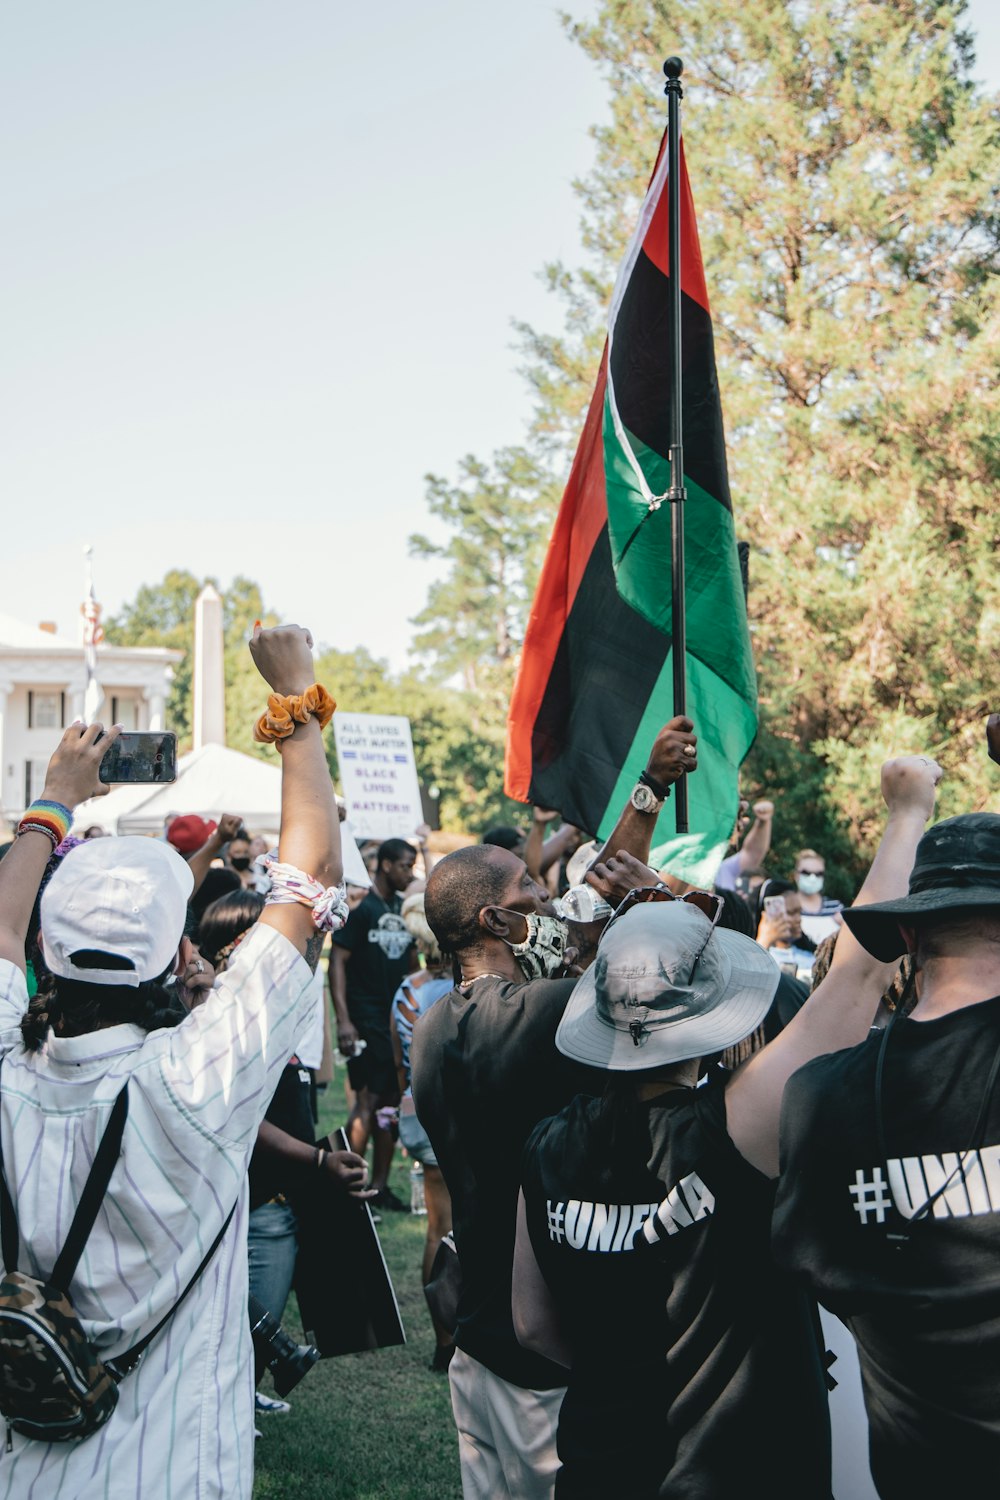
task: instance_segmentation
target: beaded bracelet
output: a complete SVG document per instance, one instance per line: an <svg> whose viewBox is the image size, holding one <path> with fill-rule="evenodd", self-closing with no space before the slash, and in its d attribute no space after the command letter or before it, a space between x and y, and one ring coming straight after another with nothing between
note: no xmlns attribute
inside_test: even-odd
<svg viewBox="0 0 1000 1500"><path fill-rule="evenodd" d="M46 799L38 799L32 802L19 822L17 829L17 836L27 832L42 832L52 841L53 850L57 848L68 835L73 816L72 811L67 807L55 801Z"/></svg>
<svg viewBox="0 0 1000 1500"><path fill-rule="evenodd" d="M317 717L321 729L325 729L335 711L336 703L324 687L315 683L299 695L269 694L267 710L254 725L253 736L258 743L273 743L288 737L294 732L296 724L304 724L312 717Z"/></svg>

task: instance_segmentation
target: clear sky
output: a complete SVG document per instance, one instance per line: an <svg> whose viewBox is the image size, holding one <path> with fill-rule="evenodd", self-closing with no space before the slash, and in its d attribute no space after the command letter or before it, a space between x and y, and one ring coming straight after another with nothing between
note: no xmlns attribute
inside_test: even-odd
<svg viewBox="0 0 1000 1500"><path fill-rule="evenodd" d="M427 527L422 480L427 470L453 475L458 458L519 440L530 404L512 346L511 317L558 327L559 312L536 275L546 259L578 260L578 209L569 186L593 158L587 127L605 117L606 92L596 69L566 38L549 0L512 0L490 7L459 0L359 5L339 0L173 0L167 5L37 0L4 8L0 70L0 490L3 497L3 612L75 633L83 584L82 545L94 544L97 593L108 613L174 565L227 580L240 571L260 582L269 605L342 649L361 643L400 666L434 565L407 558L406 535ZM973 0L969 20L980 36L978 76L1000 88L1000 7ZM594 11L592 0L564 0L576 16Z"/></svg>

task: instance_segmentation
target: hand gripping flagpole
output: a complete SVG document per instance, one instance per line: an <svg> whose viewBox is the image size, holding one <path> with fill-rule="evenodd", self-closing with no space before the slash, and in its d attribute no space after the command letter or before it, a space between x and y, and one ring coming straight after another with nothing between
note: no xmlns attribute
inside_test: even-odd
<svg viewBox="0 0 1000 1500"><path fill-rule="evenodd" d="M669 395L669 441L670 485L666 498L671 504L671 647L674 716L686 715L686 644L684 534L684 503L687 497L684 483L682 399L680 181L680 114L682 59L670 56L663 65L668 106L668 241L669 275L668 329L670 384ZM674 785L676 834L688 834L688 802L686 777L682 776Z"/></svg>

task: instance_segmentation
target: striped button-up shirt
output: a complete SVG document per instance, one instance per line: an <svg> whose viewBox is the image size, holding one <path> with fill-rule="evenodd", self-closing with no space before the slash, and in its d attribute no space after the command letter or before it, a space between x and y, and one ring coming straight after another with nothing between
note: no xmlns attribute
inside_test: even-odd
<svg viewBox="0 0 1000 1500"><path fill-rule="evenodd" d="M23 974L0 960L0 1124L5 1172L16 1206L21 1245L19 1270L44 1278L50 1273L68 1230L116 1095L128 1080L129 1109L120 1158L69 1293L85 1330L104 1359L124 1353L158 1322L183 1293L235 1202L238 1209L221 1245L198 1283L120 1387L118 1407L104 1428L82 1441L47 1444L13 1435L13 1452L0 1453L0 1497L22 1500L209 1500L250 1500L253 1476L253 1363L247 1315L246 1170L258 1126L309 1012L312 973L296 948L271 927L260 926L247 937L206 1001L174 1029L148 1033L133 1025L120 1025L74 1037L51 1037L41 1053L24 1052L18 1025L28 1003Z"/></svg>

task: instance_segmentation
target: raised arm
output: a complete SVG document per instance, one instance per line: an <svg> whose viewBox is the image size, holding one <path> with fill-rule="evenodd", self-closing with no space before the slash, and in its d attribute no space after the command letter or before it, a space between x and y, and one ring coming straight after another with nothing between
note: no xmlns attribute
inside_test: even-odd
<svg viewBox="0 0 1000 1500"><path fill-rule="evenodd" d="M858 1044L865 1039L878 1003L898 964L880 962L864 950L845 925L839 931L835 956L828 975L782 1033L735 1074L728 1086L726 1096L728 1132L742 1155L767 1176L778 1175L778 1129L784 1085L793 1072L816 1056ZM875 859L854 905L865 905L905 895L916 847L933 810L941 768L932 760L908 755L885 763L882 772L882 791L889 815Z"/></svg>
<svg viewBox="0 0 1000 1500"><path fill-rule="evenodd" d="M0 866L0 956L25 971L24 945L36 896L54 847L52 839L43 832L26 831L19 834ZM111 788L99 782L99 767L105 753L120 731L120 725L105 734L101 724L88 726L76 722L66 730L48 765L41 801L59 803L71 812L80 803L92 797L106 794Z"/></svg>
<svg viewBox="0 0 1000 1500"><path fill-rule="evenodd" d="M293 866L326 887L339 883L342 878L340 824L320 728L314 716L304 724L295 724L294 732L277 743L282 762L281 818L278 849L279 862ZM301 695L314 681L311 635L299 626L282 626L265 630L257 626L249 646L258 671L276 694ZM325 935L316 931L310 907L297 904L267 905L260 921L279 930L315 968Z"/></svg>
<svg viewBox="0 0 1000 1500"><path fill-rule="evenodd" d="M655 740L645 770L651 781L666 789L684 775L697 769L696 738L692 721L680 715L674 718L660 730ZM648 863L653 833L655 829L659 808L649 812L640 812L629 800L626 805L613 831L593 861L591 868L622 851L629 853L644 864Z"/></svg>
<svg viewBox="0 0 1000 1500"><path fill-rule="evenodd" d="M760 800L753 805L754 820L749 829L738 852L741 871L756 869L763 865L771 846L773 827L774 804L767 800Z"/></svg>
<svg viewBox="0 0 1000 1500"><path fill-rule="evenodd" d="M532 823L525 841L523 857L529 872L533 879L540 881L542 876L542 858L546 827L560 816L557 810L545 809L535 806L532 810Z"/></svg>
<svg viewBox="0 0 1000 1500"><path fill-rule="evenodd" d="M203 846L190 856L187 861L194 880L192 895L197 892L203 883L214 860L219 857L226 844L236 837L238 831L242 825L242 819L239 815L224 814L220 817L218 825Z"/></svg>

